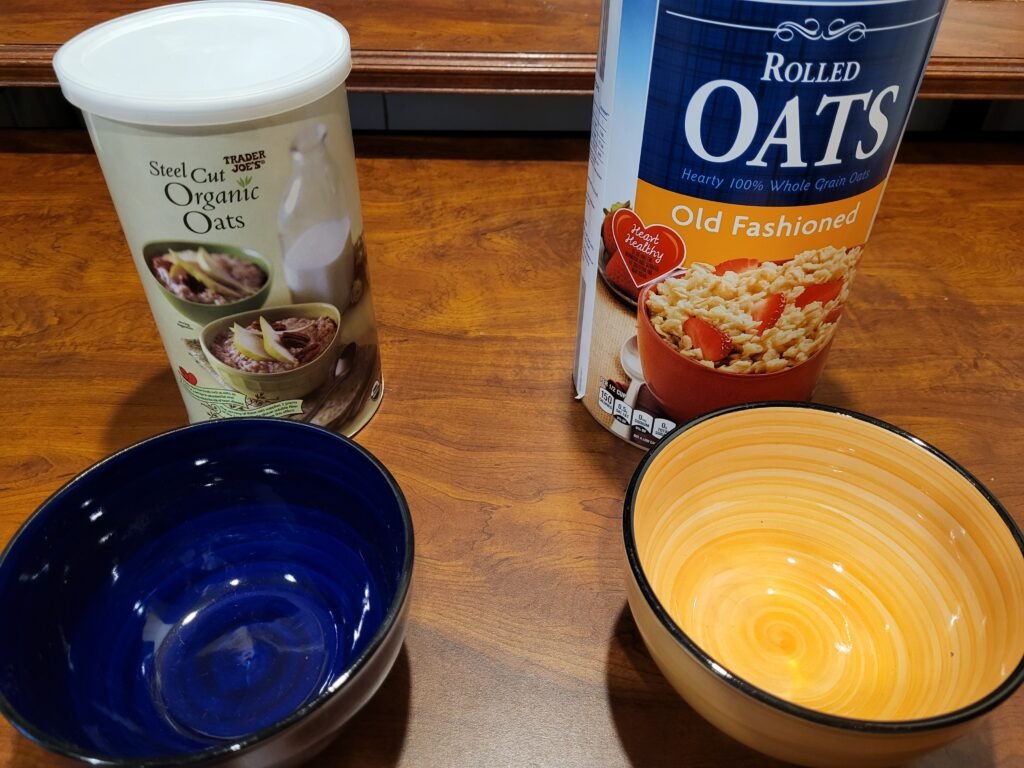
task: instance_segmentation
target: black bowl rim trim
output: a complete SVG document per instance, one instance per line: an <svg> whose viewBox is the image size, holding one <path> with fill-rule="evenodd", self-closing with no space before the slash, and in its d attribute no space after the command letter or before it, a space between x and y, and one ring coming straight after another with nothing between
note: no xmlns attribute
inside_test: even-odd
<svg viewBox="0 0 1024 768"><path fill-rule="evenodd" d="M888 721L859 719L830 714L794 704L774 695L736 675L713 659L675 623L656 596L640 565L633 528L635 499L641 482L649 466L670 441L683 432L722 415L755 409L792 408L821 411L853 418L880 428L914 443L953 469L978 490L1000 517L1013 537L1020 551L1024 556L1024 538L1015 522L1000 503L981 482L946 454L907 431L872 416L835 406L804 402L766 401L732 406L701 416L678 427L668 434L639 463L627 488L623 513L623 533L628 566L644 598L662 625L695 661L718 678L752 699L796 718L847 731L894 735L925 732L966 723L994 709L1012 694L1024 681L1024 655L1011 673L994 689L974 703L948 713L924 718Z"/></svg>
<svg viewBox="0 0 1024 768"><path fill-rule="evenodd" d="M409 595L414 562L414 534L412 517L404 494L392 474L376 456L351 438L316 425L284 419L256 417L237 417L216 419L175 428L143 439L115 452L91 465L63 485L42 503L21 525L0 554L1 564L23 533L63 496L70 491L72 485L129 452L151 443L159 442L186 431L199 432L238 425L261 423L287 431L291 429L314 431L338 440L354 448L377 468L395 496L404 525L405 553L395 597L384 616L381 626L361 654L348 667L346 681L333 690L326 690L282 720L243 738L219 745L170 757L152 757L112 758L89 753L43 732L21 717L0 690L0 712L22 734L46 749L61 756L93 765L121 768L153 768L195 765L243 755L250 749L295 725L345 691L348 683L368 664L389 635L403 611Z"/></svg>

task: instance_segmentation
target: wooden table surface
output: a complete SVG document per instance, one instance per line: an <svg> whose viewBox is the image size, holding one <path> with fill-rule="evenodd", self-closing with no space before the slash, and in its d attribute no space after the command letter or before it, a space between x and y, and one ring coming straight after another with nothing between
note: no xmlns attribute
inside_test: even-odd
<svg viewBox="0 0 1024 768"><path fill-rule="evenodd" d="M457 0L294 0L330 14L347 25L352 35L354 68L348 84L352 90L387 91L586 93L592 89L602 0L508 0L475 4ZM922 96L940 98L1024 98L1024 4L1015 0L951 0L922 88ZM138 9L164 4L172 0L93 0L73 4L44 0L4 0L0 14L0 86L55 84L51 61L56 48L75 34L95 24Z"/></svg>
<svg viewBox="0 0 1024 768"><path fill-rule="evenodd" d="M625 604L620 512L624 490L641 453L605 432L570 395L586 161L583 139L370 139L356 142L386 381L384 405L357 439L387 463L406 492L415 522L417 557L408 637L394 671L374 698L314 766L488 766L766 768L777 765L717 733L681 701L654 667ZM873 414L914 432L963 461L1024 523L1024 347L1019 342L1024 284L1024 147L918 145L905 147L891 180L871 243L817 399ZM95 460L132 442L183 423L186 416L95 159L86 151L36 152L43 138L4 137L22 150L0 153L0 391L0 544L54 490ZM1024 692L1017 695L958 744L919 761L914 768L1007 768L1024 765ZM0 722L0 765L10 768L50 768L56 761Z"/></svg>

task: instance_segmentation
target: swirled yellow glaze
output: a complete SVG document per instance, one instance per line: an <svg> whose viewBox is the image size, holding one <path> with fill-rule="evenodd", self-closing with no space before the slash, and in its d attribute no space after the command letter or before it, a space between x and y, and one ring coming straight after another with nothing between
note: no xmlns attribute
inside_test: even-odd
<svg viewBox="0 0 1024 768"><path fill-rule="evenodd" d="M658 598L676 624L721 667L772 694L808 708L863 720L907 720L947 713L981 699L1011 673L1024 655L1024 627L1019 617L1024 600L1024 559L1010 531L982 494L960 474L913 441L864 421L824 411L784 407L734 412L700 424L676 437L652 461L638 487L633 520L640 565Z"/></svg>

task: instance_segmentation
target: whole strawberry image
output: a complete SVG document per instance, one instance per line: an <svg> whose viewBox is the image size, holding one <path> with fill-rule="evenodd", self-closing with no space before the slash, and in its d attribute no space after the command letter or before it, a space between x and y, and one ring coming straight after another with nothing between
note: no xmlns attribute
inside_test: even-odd
<svg viewBox="0 0 1024 768"><path fill-rule="evenodd" d="M631 201L613 203L607 208L603 209L604 217L602 222L601 235L603 250L599 264L599 272L604 280L615 294L635 305L640 290L631 277L615 241L612 223L613 217L617 210L631 208Z"/></svg>

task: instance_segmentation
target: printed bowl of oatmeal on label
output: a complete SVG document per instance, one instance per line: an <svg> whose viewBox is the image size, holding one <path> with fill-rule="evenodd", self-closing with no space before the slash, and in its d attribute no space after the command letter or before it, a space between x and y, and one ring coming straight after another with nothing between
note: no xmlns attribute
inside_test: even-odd
<svg viewBox="0 0 1024 768"><path fill-rule="evenodd" d="M842 314L861 251L859 247L847 249L826 248L799 254L792 259L760 262L755 259L736 259L713 266L696 262L687 271L646 287L640 293L637 312L637 341L644 377L652 395L671 417L682 422L719 408L760 400L805 400L811 397L832 341L834 329Z"/></svg>
<svg viewBox="0 0 1024 768"><path fill-rule="evenodd" d="M206 359L222 380L238 392L251 398L272 397L283 399L300 398L315 390L326 381L336 364L341 317L335 306L324 303L308 303L262 309L231 315L213 322L204 327L200 335L200 342Z"/></svg>
<svg viewBox="0 0 1024 768"><path fill-rule="evenodd" d="M270 266L266 259L254 250L216 244L179 242L153 242L143 248L143 259L171 305L192 321L203 324L224 316L262 307L270 292Z"/></svg>

